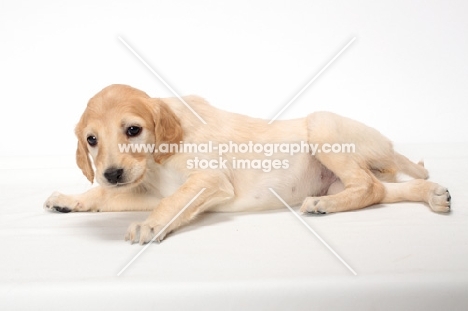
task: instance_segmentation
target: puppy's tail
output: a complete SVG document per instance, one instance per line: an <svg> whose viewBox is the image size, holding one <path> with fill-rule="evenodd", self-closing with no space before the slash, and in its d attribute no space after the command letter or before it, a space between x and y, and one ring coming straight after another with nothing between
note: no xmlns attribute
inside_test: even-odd
<svg viewBox="0 0 468 311"><path fill-rule="evenodd" d="M429 176L428 170L424 168L424 163L422 160L417 163L418 164L414 163L404 156L400 154L395 152L395 162L399 171L407 175L416 179L427 179Z"/></svg>

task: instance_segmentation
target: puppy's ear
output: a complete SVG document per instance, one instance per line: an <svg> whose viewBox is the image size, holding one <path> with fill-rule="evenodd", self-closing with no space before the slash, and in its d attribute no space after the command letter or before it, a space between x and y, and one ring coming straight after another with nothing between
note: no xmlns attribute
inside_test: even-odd
<svg viewBox="0 0 468 311"><path fill-rule="evenodd" d="M93 183L94 177L94 172L92 167L90 158L89 156L86 142L82 138L80 129L78 125L75 131L76 134L78 138L78 143L76 153L76 162L78 166L82 171L82 172L88 180L92 183Z"/></svg>
<svg viewBox="0 0 468 311"><path fill-rule="evenodd" d="M167 104L160 100L157 100L157 102L152 101L151 105L157 105L150 110L153 112L153 118L155 126L155 143L157 148L162 144L175 144L179 145L183 138L183 131L181 126L180 121L173 111L169 107ZM157 163L160 163L167 158L168 158L174 153L166 153L154 152L154 158Z"/></svg>

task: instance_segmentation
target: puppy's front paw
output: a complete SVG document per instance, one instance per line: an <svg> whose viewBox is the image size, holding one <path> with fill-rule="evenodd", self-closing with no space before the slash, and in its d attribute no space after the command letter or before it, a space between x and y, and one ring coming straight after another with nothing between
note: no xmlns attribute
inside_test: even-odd
<svg viewBox="0 0 468 311"><path fill-rule="evenodd" d="M138 243L142 245L154 241L160 242L165 238L166 232L162 232L163 226L153 226L146 222L141 223L133 223L128 227L127 233L125 237L125 241L130 241L132 245L134 243Z"/></svg>
<svg viewBox="0 0 468 311"><path fill-rule="evenodd" d="M54 192L45 202L43 206L45 210L55 211L59 212L64 213L72 212L81 210L82 204L77 200L72 197L73 196L64 195L58 192Z"/></svg>

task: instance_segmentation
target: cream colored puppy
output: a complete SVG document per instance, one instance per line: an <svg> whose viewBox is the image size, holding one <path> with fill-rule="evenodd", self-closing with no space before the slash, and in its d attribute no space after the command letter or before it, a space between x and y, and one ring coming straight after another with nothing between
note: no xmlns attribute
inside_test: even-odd
<svg viewBox="0 0 468 311"><path fill-rule="evenodd" d="M450 212L450 195L446 188L427 180L428 174L422 163L416 164L394 151L391 142L375 130L356 121L326 112L317 112L300 119L269 122L242 115L218 110L196 95L183 98L207 124L203 124L178 98L151 98L142 91L123 85L110 85L91 98L76 128L78 143L76 156L77 164L91 183L95 178L99 185L82 194L66 195L55 192L45 201L44 208L61 212L153 211L144 222L131 224L124 239L143 244L152 240L171 220L176 219L156 238L161 241L166 234L195 218L197 214L207 211L250 211L285 207L270 190L274 190L291 207L302 203L300 210L305 213L332 213L360 209L374 204L407 201L426 202L434 212ZM157 152L125 151L120 148L131 145L152 146ZM185 153L182 148L169 150L167 146L181 146L185 145L214 147ZM396 179L397 173L404 173L416 179L400 183ZM252 150L248 152L235 147L249 147L264 148L263 153ZM353 152L340 152L336 146L354 146ZM302 152L292 152L292 146L303 146ZM264 152L276 147L273 152Z"/></svg>

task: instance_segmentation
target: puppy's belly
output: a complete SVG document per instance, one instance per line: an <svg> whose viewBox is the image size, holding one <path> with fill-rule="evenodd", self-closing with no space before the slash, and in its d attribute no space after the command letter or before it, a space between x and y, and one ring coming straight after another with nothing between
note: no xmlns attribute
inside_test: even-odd
<svg viewBox="0 0 468 311"><path fill-rule="evenodd" d="M235 190L235 196L231 201L212 207L211 211L223 212L254 211L283 208L287 207L273 194L270 188L280 196L288 205L293 206L301 204L304 199L309 196L319 196L326 195L329 187L337 179L335 175L314 158L309 155L294 156L290 162L290 167L284 170L280 169L266 173L259 170L252 170L240 172L234 172L234 177L233 182Z"/></svg>

